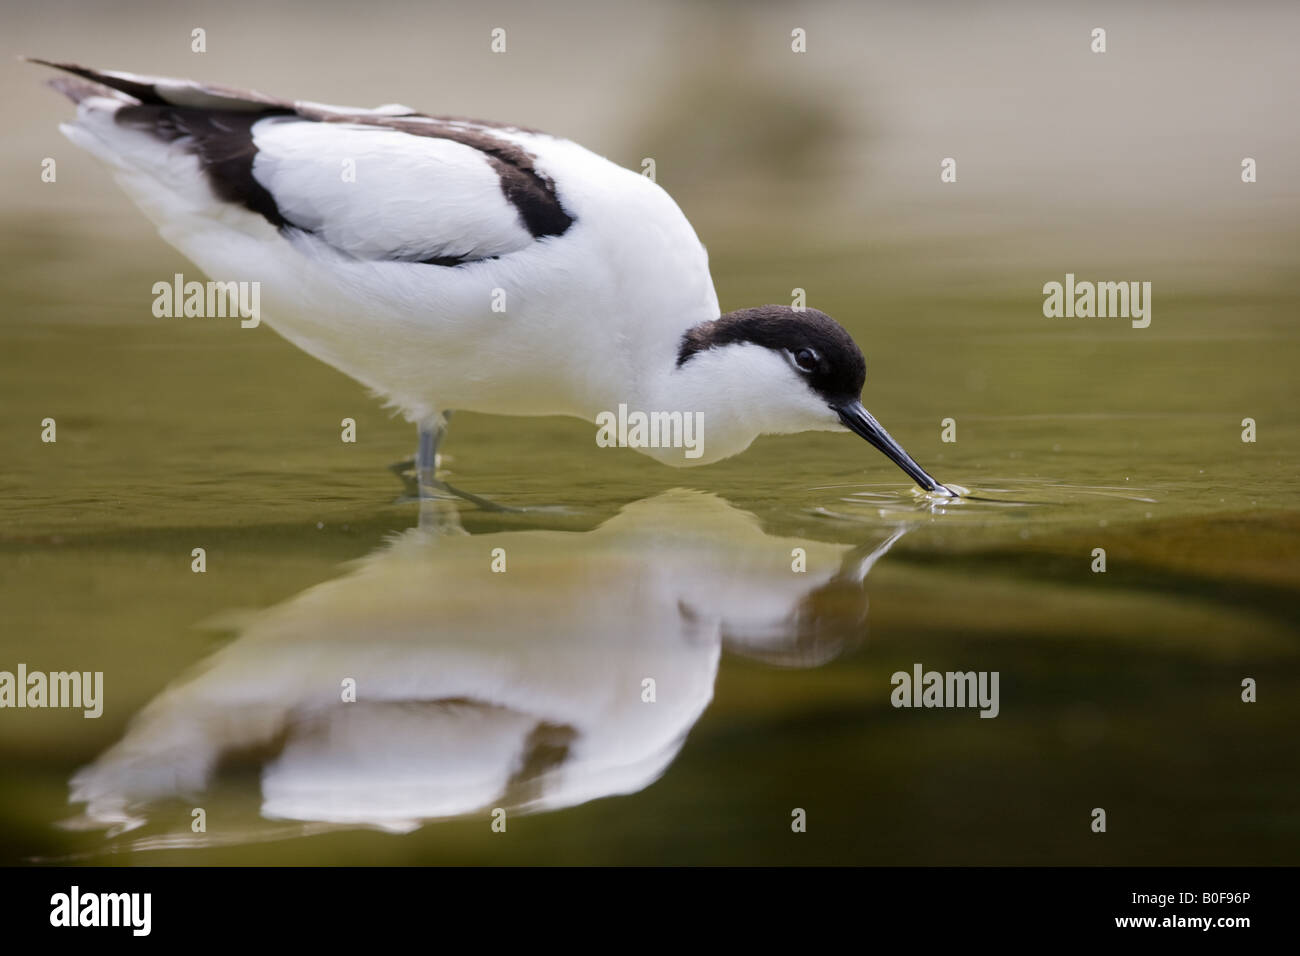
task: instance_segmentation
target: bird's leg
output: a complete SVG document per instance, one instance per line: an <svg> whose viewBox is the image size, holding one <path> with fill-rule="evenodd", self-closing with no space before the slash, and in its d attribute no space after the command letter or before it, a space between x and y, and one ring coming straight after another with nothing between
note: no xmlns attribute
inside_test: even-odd
<svg viewBox="0 0 1300 956"><path fill-rule="evenodd" d="M456 488L436 477L439 460L438 448L446 432L452 412L448 411L419 422L417 450L413 460L415 475L415 493L410 496L422 501L458 498L469 502L484 510L502 512L518 510L497 504L473 494Z"/></svg>
<svg viewBox="0 0 1300 956"><path fill-rule="evenodd" d="M436 473L438 461L437 449L446 430L446 419L442 416L420 422L418 429L418 441L415 459L415 469L421 498L425 496L425 489L434 487L436 483Z"/></svg>
<svg viewBox="0 0 1300 956"><path fill-rule="evenodd" d="M437 449L452 413L448 411L420 422L417 426L418 432L417 450L413 456L390 464L387 468L396 475L408 486L413 499L420 482L433 479L439 463Z"/></svg>

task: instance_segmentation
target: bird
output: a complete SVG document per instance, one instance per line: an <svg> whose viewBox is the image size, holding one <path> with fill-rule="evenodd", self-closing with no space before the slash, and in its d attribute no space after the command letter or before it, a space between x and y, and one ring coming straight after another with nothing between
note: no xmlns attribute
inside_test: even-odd
<svg viewBox="0 0 1300 956"><path fill-rule="evenodd" d="M156 225L162 237L216 281L257 283L266 323L291 343L356 380L418 428L415 465L420 493L443 498L450 487L437 479L438 451L454 410L516 416L563 415L597 422L628 411L655 426L650 433L619 427L618 442L678 468L713 463L745 451L759 435L849 430L879 450L926 492L946 498L957 494L927 473L862 405L866 360L851 335L833 318L811 307L768 305L721 313L703 244L677 203L655 182L566 139L521 126L424 114L398 103L367 109L281 99L231 87L33 59L64 72L49 83L76 104L76 120L59 127L72 142L109 164L120 186ZM681 422L700 424L694 444L683 440Z"/></svg>

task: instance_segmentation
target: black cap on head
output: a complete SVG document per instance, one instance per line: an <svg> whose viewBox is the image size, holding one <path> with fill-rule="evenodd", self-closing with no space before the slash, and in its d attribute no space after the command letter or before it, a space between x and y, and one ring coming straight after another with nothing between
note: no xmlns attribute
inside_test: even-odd
<svg viewBox="0 0 1300 956"><path fill-rule="evenodd" d="M791 307L770 305L727 313L715 321L702 323L688 330L682 338L677 363L679 368L701 351L733 344L751 343L786 354L793 367L815 393L824 398L844 426L877 448L927 491L952 497L953 492L934 479L905 451L863 407L859 398L865 379L865 360L853 339L837 322L822 312L811 309L797 311Z"/></svg>
<svg viewBox="0 0 1300 956"><path fill-rule="evenodd" d="M713 322L702 323L688 330L682 338L676 365L681 366L697 353L712 348L731 344L750 343L780 351L786 351L804 360L795 366L812 389L834 404L859 398L865 379L865 361L859 348L845 329L829 316L815 309L796 310L788 306L769 305L726 313Z"/></svg>

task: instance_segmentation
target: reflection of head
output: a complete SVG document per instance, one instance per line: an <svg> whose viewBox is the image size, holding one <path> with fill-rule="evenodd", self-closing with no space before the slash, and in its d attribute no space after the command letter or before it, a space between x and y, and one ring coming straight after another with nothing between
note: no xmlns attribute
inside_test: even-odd
<svg viewBox="0 0 1300 956"><path fill-rule="evenodd" d="M743 625L724 626L723 639L727 650L775 665L790 667L813 667L826 663L866 637L868 602L862 582L838 575L805 595L786 618L758 627Z"/></svg>
<svg viewBox="0 0 1300 956"><path fill-rule="evenodd" d="M72 799L87 803L85 824L138 826L148 802L207 786L217 766L231 754L258 751L264 817L405 830L429 819L484 812L498 806L527 810L551 809L642 789L662 774L710 701L722 647L787 666L822 663L865 634L864 575L876 557L843 546L766 535L753 517L710 495L678 490L632 504L591 532L524 531L444 538L410 530L348 571L244 622L237 639L149 704L132 722L126 737L72 779ZM488 555L503 548L507 571L494 574ZM791 554L801 548L807 570L793 571ZM344 682L355 685L355 702L341 700Z"/></svg>
<svg viewBox="0 0 1300 956"><path fill-rule="evenodd" d="M722 637L727 651L777 666L792 667L815 667L827 663L866 639L868 631L868 600L864 581L874 563L906 532L902 528L889 532L879 544L843 550L839 568L828 578L823 572L805 583L806 589L797 598L788 614L778 617L772 615L749 617L737 615L722 621Z"/></svg>

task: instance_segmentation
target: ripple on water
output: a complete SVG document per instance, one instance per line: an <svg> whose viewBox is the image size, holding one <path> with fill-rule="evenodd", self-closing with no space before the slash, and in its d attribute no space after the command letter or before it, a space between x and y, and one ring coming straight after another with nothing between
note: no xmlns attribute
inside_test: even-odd
<svg viewBox="0 0 1300 956"><path fill-rule="evenodd" d="M837 520L855 522L961 521L984 526L1033 518L1037 521L1059 521L1095 518L1100 521L1130 517L1151 517L1150 507L1159 503L1158 499L1144 489L1110 486L1093 486L1039 479L996 479L972 488L948 483L954 497L891 484L822 486L815 492L841 492L836 502L812 505L811 513Z"/></svg>

